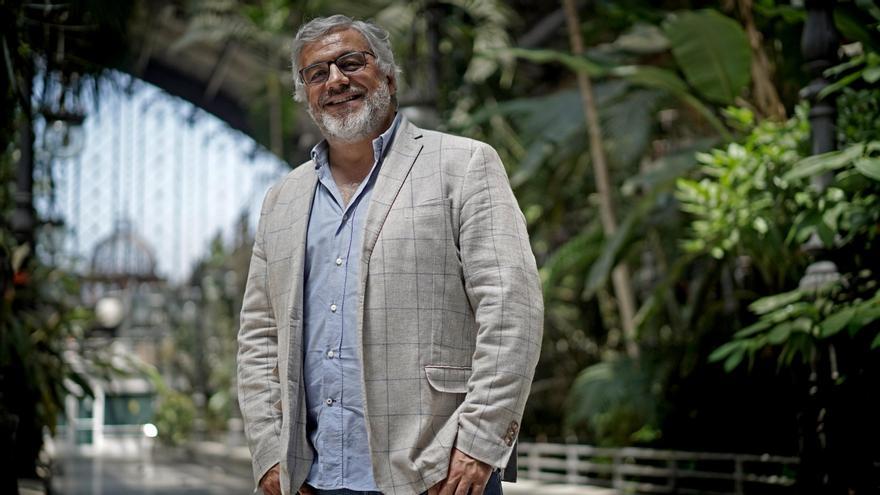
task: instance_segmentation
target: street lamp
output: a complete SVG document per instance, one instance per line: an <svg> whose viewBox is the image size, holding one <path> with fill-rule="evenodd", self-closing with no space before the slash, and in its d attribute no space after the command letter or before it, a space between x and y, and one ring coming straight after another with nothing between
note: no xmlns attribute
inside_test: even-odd
<svg viewBox="0 0 880 495"><path fill-rule="evenodd" d="M47 123L43 133L41 147L50 157L63 159L74 158L82 152L85 140L85 132L83 128L85 113L77 110L56 112L44 108L41 112Z"/></svg>

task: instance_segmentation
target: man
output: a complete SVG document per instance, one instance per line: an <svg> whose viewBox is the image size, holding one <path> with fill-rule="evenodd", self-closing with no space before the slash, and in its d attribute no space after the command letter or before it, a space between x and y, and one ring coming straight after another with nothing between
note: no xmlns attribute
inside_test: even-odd
<svg viewBox="0 0 880 495"><path fill-rule="evenodd" d="M297 99L304 102L325 139L313 149L312 160L294 170L268 191L261 212L242 309L238 359L239 398L258 487L266 493L382 493L386 495L500 493L498 470L508 465L540 349L543 309L540 285L524 222L497 153L485 143L417 128L396 111L397 72L387 33L377 26L342 16L315 19L301 28L294 41L293 64Z"/></svg>

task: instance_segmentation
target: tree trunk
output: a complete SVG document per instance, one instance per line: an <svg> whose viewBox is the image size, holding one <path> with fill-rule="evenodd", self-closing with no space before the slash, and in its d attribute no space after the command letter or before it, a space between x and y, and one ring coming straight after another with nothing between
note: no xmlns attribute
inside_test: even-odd
<svg viewBox="0 0 880 495"><path fill-rule="evenodd" d="M591 157L599 200L599 211L605 239L610 239L617 230L617 223L612 199L611 184L601 136L601 130L590 78L585 72L579 71L576 75L587 125ZM612 271L612 282L620 317L626 351L629 356L635 358L639 353L634 326L635 304L629 269L625 262L621 262ZM574 0L563 0L572 51L578 57L584 53L583 42L580 31L580 24Z"/></svg>
<svg viewBox="0 0 880 495"><path fill-rule="evenodd" d="M753 0L737 0L736 5L747 34L752 52L751 72L752 76L755 106L764 116L780 121L786 119L786 113L773 81L773 68L763 47L763 36L757 28L753 17Z"/></svg>

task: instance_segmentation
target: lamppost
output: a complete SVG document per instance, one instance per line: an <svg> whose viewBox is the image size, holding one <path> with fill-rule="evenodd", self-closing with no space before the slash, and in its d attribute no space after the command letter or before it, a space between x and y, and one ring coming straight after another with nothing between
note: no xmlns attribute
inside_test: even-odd
<svg viewBox="0 0 880 495"><path fill-rule="evenodd" d="M32 114L30 110L32 83L29 79L22 78L21 82L22 102L22 116L19 125L19 154L16 172L15 207L10 218L10 222L13 233L19 245L32 245L36 223L36 218L33 203L34 138Z"/></svg>
<svg viewBox="0 0 880 495"><path fill-rule="evenodd" d="M809 364L806 407L800 411L799 426L801 431L799 486L805 494L830 494L843 493L844 486L838 470L834 468L836 461L833 451L835 440L829 426L834 411L830 411L827 399L834 380L835 348L824 342L819 342ZM838 36L834 23L834 0L805 0L806 18L801 40L801 50L805 63L804 67L812 81L801 91L801 97L810 103L809 119L811 134L811 154L816 155L836 149L835 134L836 107L832 98L819 98L821 91L830 84L823 72L837 63ZM802 248L813 258L799 284L801 290L815 294L840 278L837 266L823 255L834 246L826 246L815 232ZM811 177L811 185L820 193L830 186L834 173L826 172Z"/></svg>

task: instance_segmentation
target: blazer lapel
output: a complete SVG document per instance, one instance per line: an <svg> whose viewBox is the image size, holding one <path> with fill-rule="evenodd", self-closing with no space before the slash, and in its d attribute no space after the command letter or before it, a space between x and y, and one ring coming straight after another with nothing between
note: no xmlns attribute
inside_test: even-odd
<svg viewBox="0 0 880 495"><path fill-rule="evenodd" d="M304 276L304 260L308 221L317 181L311 161L301 166L305 168L301 173L285 182L279 194L278 205L280 207L276 221L277 226L290 225L289 229L280 230L279 237L275 243L275 252L270 260L283 260L289 257L290 261L285 270L279 266L272 270L269 277L276 278L278 290L286 284L290 289L287 293L286 307L289 321L284 330L290 330L289 338L284 339L281 345L287 347L279 350L280 356L290 357L288 366L299 366L296 356L290 354L291 349L300 348L302 341L303 288Z"/></svg>
<svg viewBox="0 0 880 495"><path fill-rule="evenodd" d="M361 283L362 291L365 280L370 257L388 213L414 163L423 147L420 141L422 134L421 130L402 117L397 133L381 167L373 191L365 223L362 254Z"/></svg>

